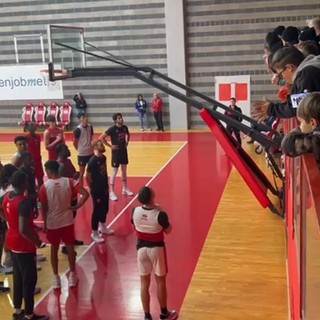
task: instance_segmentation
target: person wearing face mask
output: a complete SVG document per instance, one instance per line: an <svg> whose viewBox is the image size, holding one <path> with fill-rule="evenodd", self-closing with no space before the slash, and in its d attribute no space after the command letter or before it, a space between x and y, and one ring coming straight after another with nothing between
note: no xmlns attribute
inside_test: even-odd
<svg viewBox="0 0 320 320"><path fill-rule="evenodd" d="M320 91L320 56L310 55L306 57L295 47L284 47L275 52L271 60L271 67L277 75L280 78L284 79L287 84L292 85L291 94L299 94L305 92L311 92ZM280 118L288 118L295 117L297 109L293 107L290 97L289 95L287 101L283 103L274 103L265 98L264 101L253 106L255 112L259 121L263 120L269 116L274 116Z"/></svg>

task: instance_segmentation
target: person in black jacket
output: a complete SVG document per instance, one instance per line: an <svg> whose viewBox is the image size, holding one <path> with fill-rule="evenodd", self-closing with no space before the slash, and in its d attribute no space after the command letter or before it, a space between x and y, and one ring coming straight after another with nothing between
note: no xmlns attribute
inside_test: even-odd
<svg viewBox="0 0 320 320"><path fill-rule="evenodd" d="M233 133L235 137L239 144L241 145L241 141L240 130L233 127L232 126L232 125L227 124L226 130L232 135ZM230 103L229 108L230 108L238 112L242 113L242 112L241 108L236 105L236 100L233 96L230 100ZM240 122L242 122L242 117L232 112L232 111L227 110L226 109L225 114L234 119Z"/></svg>
<svg viewBox="0 0 320 320"><path fill-rule="evenodd" d="M76 104L76 108L77 114L81 113L85 114L87 108L87 104L82 94L80 93L76 93L73 98Z"/></svg>
<svg viewBox="0 0 320 320"><path fill-rule="evenodd" d="M273 56L271 63L272 69L277 73L278 77L283 78L287 84L292 85L291 94L297 94L305 92L309 92L320 91L320 56L310 55L306 57L296 48L291 46L279 49ZM292 105L290 96L289 95L286 103L274 103L268 100L253 106L257 114L258 120L263 120L269 116L275 116L279 118L290 118L296 116L296 109Z"/></svg>

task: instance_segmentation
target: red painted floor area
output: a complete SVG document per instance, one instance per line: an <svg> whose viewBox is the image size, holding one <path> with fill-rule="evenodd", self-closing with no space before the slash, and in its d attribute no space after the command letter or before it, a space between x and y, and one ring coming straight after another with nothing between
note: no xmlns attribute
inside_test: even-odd
<svg viewBox="0 0 320 320"><path fill-rule="evenodd" d="M169 269L167 281L169 307L179 309L181 306L221 196L230 171L231 165L210 133L188 133L187 138L188 142L172 160L154 178L150 183L157 195L157 201L169 215L173 228L172 233L166 237L166 241ZM135 234L130 223L130 215L131 209L137 202L130 204L130 198L118 203L110 203L111 207L108 222L117 214L123 212L111 227L115 230L115 236L108 237L105 244L93 245L79 260L77 264L77 271L80 279L79 286L74 289L68 289L65 277L63 279L64 286L60 293L51 290L36 307L36 312L50 315L50 319L96 319L106 320L143 319L143 313L141 307L139 289L139 277L136 266ZM87 206L77 219L77 236L88 241L91 209ZM152 299L151 310L156 320L159 312L154 283L153 281L151 292ZM138 190L148 179L130 178L130 185L134 191ZM163 139L167 134L161 135Z"/></svg>

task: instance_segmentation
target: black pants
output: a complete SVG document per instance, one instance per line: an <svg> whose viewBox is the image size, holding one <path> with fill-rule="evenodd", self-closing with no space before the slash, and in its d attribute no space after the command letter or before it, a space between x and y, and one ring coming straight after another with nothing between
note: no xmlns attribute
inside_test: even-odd
<svg viewBox="0 0 320 320"><path fill-rule="evenodd" d="M104 223L106 222L106 218L109 208L109 193L107 192L108 193L99 194L95 194L91 193L91 195L93 203L93 211L91 221L91 226L92 230L98 230L98 225L100 221L100 223Z"/></svg>
<svg viewBox="0 0 320 320"><path fill-rule="evenodd" d="M232 135L233 133L236 138L237 142L241 145L242 141L241 139L240 132L239 130L233 128L229 128L227 127L228 132Z"/></svg>
<svg viewBox="0 0 320 320"><path fill-rule="evenodd" d="M13 303L15 309L21 309L22 303L22 299L24 299L25 314L29 315L33 313L34 305L34 293L37 281L36 257L36 253L18 253L12 252L13 266Z"/></svg>
<svg viewBox="0 0 320 320"><path fill-rule="evenodd" d="M155 112L153 113L155 121L156 121L157 129L157 130L162 131L164 130L162 116L162 111L158 111L160 112Z"/></svg>

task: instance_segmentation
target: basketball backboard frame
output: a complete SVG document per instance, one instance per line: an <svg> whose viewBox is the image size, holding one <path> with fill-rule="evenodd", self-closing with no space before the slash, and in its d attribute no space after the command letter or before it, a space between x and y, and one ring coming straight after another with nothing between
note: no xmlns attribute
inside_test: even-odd
<svg viewBox="0 0 320 320"><path fill-rule="evenodd" d="M276 164L269 150L280 148L282 137L276 130L272 129L265 125L261 124L262 130L269 131L271 135L266 135L257 130L257 121L197 91L163 74L148 66L137 66L130 63L121 58L113 56L108 52L93 45L84 40L84 28L66 26L50 25L48 28L48 34L49 44L61 47L54 52L52 46L50 49L50 61L48 71L50 81L81 77L112 77L116 76L127 77L133 77L142 81L178 99L199 110L205 110L210 117L216 122L219 127L223 128L221 121L239 130L261 144L265 148L271 163L274 167L274 171L283 182L283 177L280 169L276 167ZM251 158L243 152L238 151L237 154L241 159L241 163L246 163L248 170L258 177L264 188L280 198L281 194L277 186L273 187L269 181L255 164ZM77 56L77 62L83 62L68 68L55 65L54 53L60 52L60 63L63 64L61 52L64 48L82 55ZM63 35L56 41L52 35L53 30L62 29L79 31L81 35L81 41L74 42ZM93 66L87 67L85 63L85 55L102 60L109 61L115 64L115 66ZM242 123L226 114L217 110L219 108L229 112L247 120L250 126ZM231 144L235 144L231 135L224 130L224 136ZM269 206L270 209L274 209L270 201L263 196L263 204ZM100 53L86 51L85 45L93 48ZM175 88L185 89L185 94ZM204 100L200 102L197 98ZM205 105L210 104L210 108ZM241 146L236 146L241 150Z"/></svg>
<svg viewBox="0 0 320 320"><path fill-rule="evenodd" d="M75 26L63 25L47 25L48 50L49 56L48 73L50 81L54 81L67 79L72 77L72 70L80 68L86 68L85 40L84 35L84 28ZM70 43L64 41L64 37L58 38L55 36L57 32L74 34L73 35L75 39L73 39L72 46L77 42L76 48L83 52L77 52L67 48L60 45L61 43L71 47ZM76 65L74 57L75 52L78 54L76 61L79 65ZM64 61L69 61L69 65ZM58 50L58 53L54 52Z"/></svg>

